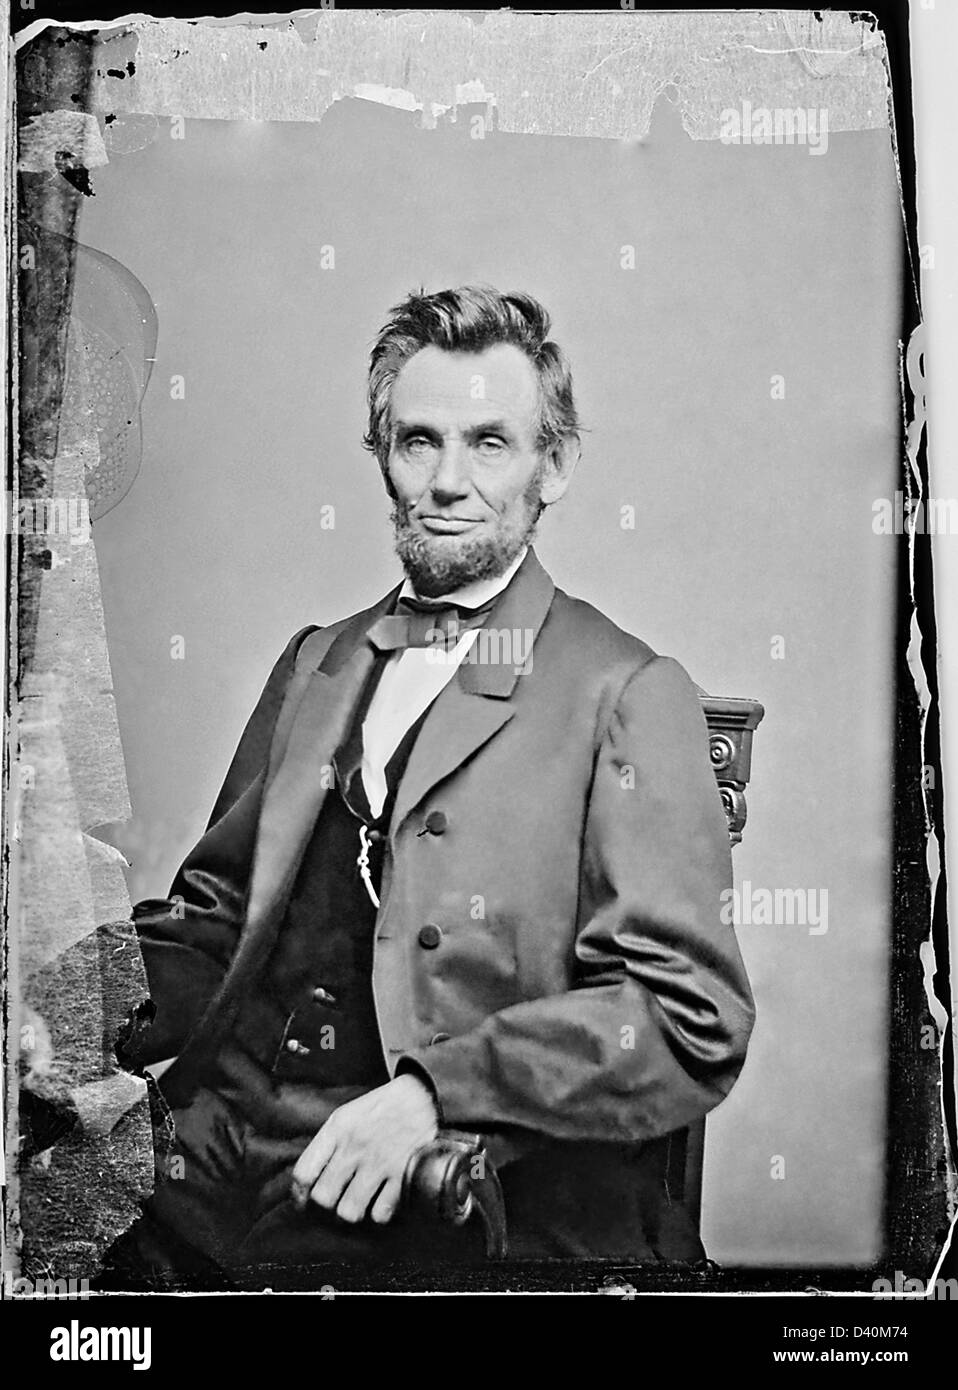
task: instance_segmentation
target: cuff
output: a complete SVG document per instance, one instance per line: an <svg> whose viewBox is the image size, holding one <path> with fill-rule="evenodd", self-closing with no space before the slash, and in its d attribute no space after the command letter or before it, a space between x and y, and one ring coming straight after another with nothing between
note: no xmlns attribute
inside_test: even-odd
<svg viewBox="0 0 958 1390"><path fill-rule="evenodd" d="M437 1122L440 1128L448 1127L443 1115L442 1107L437 1087L431 1075L424 1065L415 1058L408 1055L402 1055L399 1060L394 1073L395 1077L405 1074L414 1075L426 1088L432 1097L437 1112Z"/></svg>

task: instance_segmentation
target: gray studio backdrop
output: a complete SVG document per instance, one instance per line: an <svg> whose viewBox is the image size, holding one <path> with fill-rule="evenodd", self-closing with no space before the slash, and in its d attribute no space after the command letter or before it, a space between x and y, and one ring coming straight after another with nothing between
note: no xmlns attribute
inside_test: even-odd
<svg viewBox="0 0 958 1390"><path fill-rule="evenodd" d="M179 140L162 118L153 142L96 170L80 226L81 240L116 257L146 285L160 318L157 363L143 406L143 469L128 495L94 527L133 819L115 833L129 860L132 899L165 894L176 867L202 830L242 726L277 654L300 625L331 621L375 599L398 579L377 465L361 450L365 357L387 309L407 291L478 280L539 295L572 359L586 434L582 466L566 499L544 520L537 549L558 583L680 662L711 693L759 697L768 711L756 738L747 830L734 858L739 886L803 889L827 894L827 922L738 927L759 1010L753 1045L739 1085L708 1124L702 1233L713 1259L763 1264L868 1262L878 1251L883 1180L885 1048L890 922L894 538L874 535L872 504L897 486L900 218L890 137L882 131L830 134L827 151L690 140L668 102L660 101L643 142L496 135L474 138L468 112L430 132L411 114L353 98L335 104L320 124L188 121Z"/></svg>

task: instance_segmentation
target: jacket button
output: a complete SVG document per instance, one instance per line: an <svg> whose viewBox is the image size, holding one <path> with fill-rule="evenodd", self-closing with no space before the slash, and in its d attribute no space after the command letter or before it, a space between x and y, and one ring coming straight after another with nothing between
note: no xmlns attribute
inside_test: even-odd
<svg viewBox="0 0 958 1390"><path fill-rule="evenodd" d="M419 944L425 949L434 949L439 946L442 936L442 930L436 925L431 923L427 923L419 930L418 937Z"/></svg>
<svg viewBox="0 0 958 1390"><path fill-rule="evenodd" d="M316 1003L332 1005L336 1003L336 997L330 992L320 986L316 986L312 991L312 998Z"/></svg>
<svg viewBox="0 0 958 1390"><path fill-rule="evenodd" d="M289 1038L286 1043L286 1050L293 1055L302 1056L309 1055L311 1049L294 1038Z"/></svg>
<svg viewBox="0 0 958 1390"><path fill-rule="evenodd" d="M448 825L447 818L443 812L437 810L430 812L425 821L425 829L432 835L440 836L445 833Z"/></svg>
<svg viewBox="0 0 958 1390"><path fill-rule="evenodd" d="M430 1046L436 1045L448 1040L452 1037L449 1033L440 1031L433 1035L429 1041Z"/></svg>

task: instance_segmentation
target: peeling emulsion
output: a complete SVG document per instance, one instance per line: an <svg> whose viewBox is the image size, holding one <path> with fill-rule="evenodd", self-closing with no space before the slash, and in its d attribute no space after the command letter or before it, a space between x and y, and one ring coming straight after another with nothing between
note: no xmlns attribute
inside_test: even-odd
<svg viewBox="0 0 958 1390"><path fill-rule="evenodd" d="M117 722L95 551L89 538L81 545L57 534L47 539L55 563L43 570L33 657L19 681L18 738L19 925L17 1035L20 1046L19 1200L24 1269L29 1273L52 1261L62 1277L87 1277L94 1272L106 1243L135 1217L137 1196L150 1190L153 1166L147 1082L121 1068L114 1049L133 1000L147 997L148 988L133 929L121 855L97 836L97 827L131 815ZM84 468L98 445L81 416L70 421L61 414L60 445L50 480L54 496L82 496Z"/></svg>
<svg viewBox="0 0 958 1390"><path fill-rule="evenodd" d="M919 959L927 1009L937 1031L940 1081L939 1096L943 1142L947 1152L949 1135L945 1055L949 1013L936 992L934 978L938 968L933 927L938 895L943 890L941 845L931 804L930 788L922 780L922 788L926 833L926 862L929 890L928 934L919 946ZM924 367L925 327L920 323L912 335L902 361L902 372L908 383L914 404L912 420L905 420L906 458L909 475L909 496L917 505L926 505L919 459L927 424ZM926 742L928 722L932 704L932 694L922 658L923 637L915 587L916 531L911 529L908 537L910 620L906 658L920 710L921 767L927 766ZM952 1211L958 1209L958 1193L952 1160L944 1166ZM932 1279L936 1278L947 1251L947 1241L942 1248ZM951 1225L958 1223L958 1214Z"/></svg>
<svg viewBox="0 0 958 1390"><path fill-rule="evenodd" d="M18 169L24 172L42 173L58 171L58 157L64 151L69 151L76 163L87 170L108 164L108 156L97 118L85 111L59 110L54 112L45 112L32 116L21 129L19 141Z"/></svg>
<svg viewBox="0 0 958 1390"><path fill-rule="evenodd" d="M831 132L887 127L888 95L884 42L866 19L827 10L817 15L762 12L699 14L611 13L562 15L487 12L474 16L463 12L382 13L325 9L289 17L247 17L230 25L133 16L120 29L92 22L72 27L102 30L101 55L92 95L94 111L197 118L316 121L339 99L355 96L420 113L426 129L467 101L495 107L499 132L632 139L646 136L655 100L668 89L692 139L720 139L723 112L750 103L751 108L826 110ZM20 35L20 47L47 23L39 22Z"/></svg>

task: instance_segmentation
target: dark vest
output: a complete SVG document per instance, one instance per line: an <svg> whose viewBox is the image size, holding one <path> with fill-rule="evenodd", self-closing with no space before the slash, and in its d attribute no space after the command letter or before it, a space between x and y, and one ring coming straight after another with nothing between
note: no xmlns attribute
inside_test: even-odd
<svg viewBox="0 0 958 1390"><path fill-rule="evenodd" d="M376 909L359 872L360 827L365 824L370 841L369 871L378 897L389 823L399 782L428 708L407 732L386 768L387 796L380 816L372 817L360 774L363 721L388 657L379 657L357 705L349 735L333 758L334 784L327 793L300 868L277 941L261 980L245 999L220 1058L228 1069L231 1051L239 1050L246 1070L251 1062L276 1082L299 1082L318 1090L348 1087L371 1088L389 1081L378 1030L372 990L372 959Z"/></svg>

